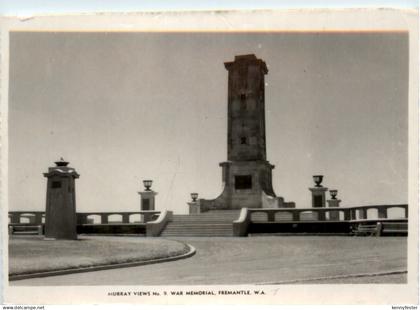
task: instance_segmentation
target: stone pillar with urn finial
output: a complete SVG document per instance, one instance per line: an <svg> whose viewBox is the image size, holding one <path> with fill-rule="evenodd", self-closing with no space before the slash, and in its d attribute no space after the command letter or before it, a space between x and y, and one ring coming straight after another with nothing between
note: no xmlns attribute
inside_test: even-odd
<svg viewBox="0 0 420 310"><path fill-rule="evenodd" d="M338 208L340 205L341 200L340 200L336 198L338 191L336 190L330 190L331 199L327 200L328 206L328 207L333 208ZM329 211L329 220L334 221L338 221L340 220L339 215L339 211L333 210L335 211Z"/></svg>
<svg viewBox="0 0 420 310"><path fill-rule="evenodd" d="M153 182L152 180L143 180L143 182L145 189L145 190L137 193L141 196L140 206L140 210L143 211L154 211L155 209L155 197L158 193L152 190L151 191L151 187ZM143 216L143 221L146 222L152 220L153 216L154 215L145 213Z"/></svg>
<svg viewBox="0 0 420 310"><path fill-rule="evenodd" d="M315 186L308 189L311 191L312 197L312 207L315 208L325 208L326 206L325 192L329 189L325 187L321 185L321 184L323 180L323 175L315 175L314 174L313 179L315 183ZM325 213L323 212L318 212L318 220L325 220Z"/></svg>
<svg viewBox="0 0 420 310"><path fill-rule="evenodd" d="M198 196L198 193L191 193L192 202L188 202L189 208L189 214L200 214L201 212L199 200L197 200Z"/></svg>
<svg viewBox="0 0 420 310"><path fill-rule="evenodd" d="M312 195L312 206L313 208L317 208L326 207L326 203L325 194L328 189L328 188L325 187L321 185L321 184L323 180L323 176L321 175L315 175L314 174L313 179L316 184L314 187L308 189L311 191Z"/></svg>

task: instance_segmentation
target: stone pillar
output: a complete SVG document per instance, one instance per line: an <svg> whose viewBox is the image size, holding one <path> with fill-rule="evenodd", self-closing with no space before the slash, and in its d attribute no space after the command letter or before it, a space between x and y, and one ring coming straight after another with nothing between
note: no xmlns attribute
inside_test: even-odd
<svg viewBox="0 0 420 310"><path fill-rule="evenodd" d="M137 193L139 194L141 198L140 203L140 210L143 211L154 211L155 209L155 197L158 193L150 189L150 186L143 191ZM154 215L150 214L143 214L143 222L145 223L152 220Z"/></svg>
<svg viewBox="0 0 420 310"><path fill-rule="evenodd" d="M295 221L299 221L300 219L300 212L296 211L293 211L293 216L292 220Z"/></svg>
<svg viewBox="0 0 420 310"><path fill-rule="evenodd" d="M101 224L108 224L108 216L110 215L106 214L101 214Z"/></svg>
<svg viewBox="0 0 420 310"><path fill-rule="evenodd" d="M329 189L320 185L319 187L308 188L311 192L312 196L312 207L315 208L319 208L326 207L326 205L325 192Z"/></svg>
<svg viewBox="0 0 420 310"><path fill-rule="evenodd" d="M387 208L383 207L378 207L378 218L387 218Z"/></svg>
<svg viewBox="0 0 420 310"><path fill-rule="evenodd" d="M325 192L329 189L320 184L323 182L323 175L315 175L314 174L313 179L315 183L315 186L308 189L311 191L312 197L312 207L315 208L322 208L326 207L326 205ZM319 219L320 215L320 213L318 217Z"/></svg>
<svg viewBox="0 0 420 310"><path fill-rule="evenodd" d="M87 216L84 214L82 214L78 213L77 216L77 223L78 225L87 224Z"/></svg>
<svg viewBox="0 0 420 310"><path fill-rule="evenodd" d="M123 213L122 216L122 223L129 223L129 220L130 214L127 214Z"/></svg>
<svg viewBox="0 0 420 310"><path fill-rule="evenodd" d="M36 213L35 216L35 224L40 225L42 224L42 213Z"/></svg>
<svg viewBox="0 0 420 310"><path fill-rule="evenodd" d="M11 213L11 223L14 224L20 223L20 213Z"/></svg>
<svg viewBox="0 0 420 310"><path fill-rule="evenodd" d="M49 168L47 173L43 174L47 179L47 193L46 202L45 225L45 238L58 239L67 239L72 240L77 239L77 224L76 207L75 184L75 179L79 177L79 174L73 168L68 167L68 163L61 158L60 161L55 162L56 166Z"/></svg>
<svg viewBox="0 0 420 310"><path fill-rule="evenodd" d="M200 214L201 212L200 204L199 200L195 201L192 201L187 203L189 207L189 214Z"/></svg>
<svg viewBox="0 0 420 310"><path fill-rule="evenodd" d="M265 211L269 214L267 214L267 218L268 222L274 222L275 220L275 213L271 211Z"/></svg>
<svg viewBox="0 0 420 310"><path fill-rule="evenodd" d="M138 192L141 198L140 206L140 210L143 211L154 211L155 209L155 197L158 193L151 190L147 190L149 191Z"/></svg>
<svg viewBox="0 0 420 310"><path fill-rule="evenodd" d="M367 219L367 209L359 209L359 218L362 219Z"/></svg>
<svg viewBox="0 0 420 310"><path fill-rule="evenodd" d="M351 218L350 211L351 210L347 209L345 210L344 211L344 220L350 220Z"/></svg>
<svg viewBox="0 0 420 310"><path fill-rule="evenodd" d="M333 208L338 208L340 205L341 200L334 198L336 199L331 199L327 200L328 206L328 207ZM340 220L339 215L339 211L333 210L335 211L329 211L329 220L334 221L338 221Z"/></svg>

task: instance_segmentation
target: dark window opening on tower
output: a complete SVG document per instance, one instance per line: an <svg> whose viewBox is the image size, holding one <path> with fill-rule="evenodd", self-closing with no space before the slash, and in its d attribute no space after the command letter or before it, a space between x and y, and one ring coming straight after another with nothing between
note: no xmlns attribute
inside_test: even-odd
<svg viewBox="0 0 420 310"><path fill-rule="evenodd" d="M240 140L241 144L247 144L247 138L245 137L241 137Z"/></svg>
<svg viewBox="0 0 420 310"><path fill-rule="evenodd" d="M250 175L243 175L239 176L235 176L235 189L252 189L252 176Z"/></svg>
<svg viewBox="0 0 420 310"><path fill-rule="evenodd" d="M59 181L53 181L52 184L52 188L61 188L61 182Z"/></svg>
<svg viewBox="0 0 420 310"><path fill-rule="evenodd" d="M242 94L240 95L241 103L241 110L246 110L247 106L246 98L246 94Z"/></svg>

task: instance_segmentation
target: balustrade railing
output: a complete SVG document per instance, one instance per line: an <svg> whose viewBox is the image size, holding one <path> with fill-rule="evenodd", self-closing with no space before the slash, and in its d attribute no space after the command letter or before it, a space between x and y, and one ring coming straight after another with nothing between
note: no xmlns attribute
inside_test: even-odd
<svg viewBox="0 0 420 310"><path fill-rule="evenodd" d="M371 205L367 206L343 207L313 208L249 208L247 209L250 214L250 219L252 222L252 214L266 214L266 221L271 222L276 221L276 216L280 213L292 215L291 221L302 221L302 214L314 215L311 219L320 221L329 220L342 220L346 221L357 220L391 219L393 218L388 216L388 210L392 208L401 208L404 212L404 217L397 217L400 219L408 219L408 205ZM370 208L377 211L377 218L372 217L368 219L367 212ZM331 218L331 214L337 214L335 213L343 214L338 218ZM304 220L311 220L310 215ZM282 218L279 215L278 218Z"/></svg>
<svg viewBox="0 0 420 310"><path fill-rule="evenodd" d="M154 220L162 211L140 211L138 212L80 212L76 213L77 219L77 223L80 225L87 224L102 224L119 223L123 224L146 223ZM21 224L40 225L44 223L45 217L45 212L39 211L9 211L9 224ZM139 215L139 221L130 221L130 217L134 215ZM110 216L117 216L121 219L118 221L110 221ZM98 220L98 223L92 221L95 216Z"/></svg>
<svg viewBox="0 0 420 310"><path fill-rule="evenodd" d="M357 222L370 221L392 221L397 219L403 221L408 221L408 205L403 204L399 205L372 205L366 206L344 207L309 208L243 208L238 220L234 221L233 225L234 235L239 236L245 236L250 223L272 223L286 221L290 222L327 221ZM392 208L401 208L404 212L404 217L389 217L388 210ZM368 218L368 210L376 210L377 216ZM287 214L286 220L281 214Z"/></svg>

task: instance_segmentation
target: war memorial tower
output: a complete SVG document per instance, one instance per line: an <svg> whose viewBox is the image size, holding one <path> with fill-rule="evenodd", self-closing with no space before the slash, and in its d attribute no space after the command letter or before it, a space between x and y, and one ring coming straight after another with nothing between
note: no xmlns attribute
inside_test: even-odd
<svg viewBox="0 0 420 310"><path fill-rule="evenodd" d="M266 63L252 54L248 55L235 56L235 61L224 63L228 73L228 121L227 144L227 161L220 163L222 170L222 178L224 189L221 195L213 200L200 199L198 204L201 212L216 209L239 209L244 207L253 208L294 207L294 203L285 203L282 197L276 197L272 185L272 171L275 167L266 160L265 110L265 76L268 72Z"/></svg>

